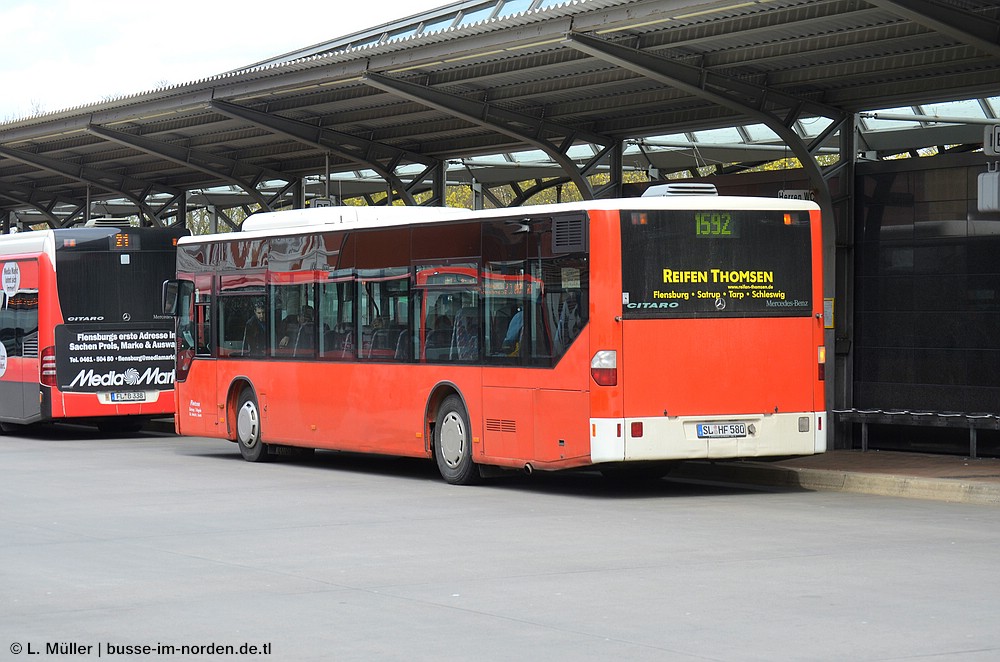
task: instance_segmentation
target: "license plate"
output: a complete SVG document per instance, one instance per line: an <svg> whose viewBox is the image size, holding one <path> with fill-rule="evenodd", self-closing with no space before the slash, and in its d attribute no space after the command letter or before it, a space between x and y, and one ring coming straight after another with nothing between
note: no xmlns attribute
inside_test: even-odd
<svg viewBox="0 0 1000 662"><path fill-rule="evenodd" d="M711 424L697 424L697 434L698 438L735 438L747 436L747 425L744 423L715 423Z"/></svg>
<svg viewBox="0 0 1000 662"><path fill-rule="evenodd" d="M112 402L145 402L146 397L144 392L112 392L110 398Z"/></svg>

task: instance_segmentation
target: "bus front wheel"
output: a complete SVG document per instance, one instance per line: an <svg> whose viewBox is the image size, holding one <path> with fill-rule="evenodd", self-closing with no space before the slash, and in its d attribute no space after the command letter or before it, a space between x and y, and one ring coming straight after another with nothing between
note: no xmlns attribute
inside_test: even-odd
<svg viewBox="0 0 1000 662"><path fill-rule="evenodd" d="M249 462L262 462L268 460L267 445L262 442L260 412L256 397L251 389L247 387L241 392L236 420L237 442L243 459Z"/></svg>
<svg viewBox="0 0 1000 662"><path fill-rule="evenodd" d="M456 395L451 395L444 399L439 409L434 432L435 449L434 453L439 472L448 483L458 485L469 485L480 481L479 467L472 461L471 434L468 415L461 398Z"/></svg>

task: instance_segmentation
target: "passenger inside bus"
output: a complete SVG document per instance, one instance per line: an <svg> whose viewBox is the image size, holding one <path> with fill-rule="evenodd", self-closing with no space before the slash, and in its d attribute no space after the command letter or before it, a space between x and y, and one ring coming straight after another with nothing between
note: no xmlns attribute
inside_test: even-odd
<svg viewBox="0 0 1000 662"><path fill-rule="evenodd" d="M314 311L310 305L306 305L301 308L299 316L289 315L286 319L285 334L279 342L279 347L283 348L292 347L294 356L306 356L312 354L315 346L314 337Z"/></svg>
<svg viewBox="0 0 1000 662"><path fill-rule="evenodd" d="M243 344L243 350L246 355L255 356L262 356L266 353L267 345L267 324L265 316L265 307L263 302L258 301L254 303L254 313L247 321L245 326Z"/></svg>

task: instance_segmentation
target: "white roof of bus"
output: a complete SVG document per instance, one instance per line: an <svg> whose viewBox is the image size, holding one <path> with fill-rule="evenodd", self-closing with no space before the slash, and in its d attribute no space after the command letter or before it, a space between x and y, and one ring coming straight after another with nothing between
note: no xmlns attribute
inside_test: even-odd
<svg viewBox="0 0 1000 662"><path fill-rule="evenodd" d="M478 211L455 208L398 206L348 206L312 208L253 214L244 221L240 232L181 237L178 243L185 244L303 234L334 230L366 229L448 221L475 220L530 215L542 215L591 210L653 210L726 208L736 210L818 210L820 206L811 201L772 198L698 195L686 196L668 196L607 199Z"/></svg>
<svg viewBox="0 0 1000 662"><path fill-rule="evenodd" d="M0 235L0 258L15 255L28 255L46 253L54 261L55 244L53 231L49 229L23 232L5 235Z"/></svg>

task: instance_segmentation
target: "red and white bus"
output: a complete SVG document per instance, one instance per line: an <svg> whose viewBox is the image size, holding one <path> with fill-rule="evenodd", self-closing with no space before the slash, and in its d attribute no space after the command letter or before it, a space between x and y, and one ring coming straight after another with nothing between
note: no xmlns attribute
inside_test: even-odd
<svg viewBox="0 0 1000 662"><path fill-rule="evenodd" d="M105 227L32 231L0 236L0 261L3 289L0 301L0 425L6 431L38 422L71 421L96 424L106 430L135 430L151 417L173 415L174 349L174 320L162 313L157 297L163 282L174 275L176 241L188 231L151 228L109 228Z"/></svg>
<svg viewBox="0 0 1000 662"><path fill-rule="evenodd" d="M240 233L182 238L178 248L178 279L164 286L164 311L178 316L177 430L180 434L225 438L237 442L244 459L257 462L291 447L435 458L443 478L454 484L474 483L489 466L541 471L595 465L608 471L678 459L751 457L817 453L826 449L820 213L814 202L711 196L660 196L485 211L388 207L324 208L260 214L246 220Z"/></svg>

